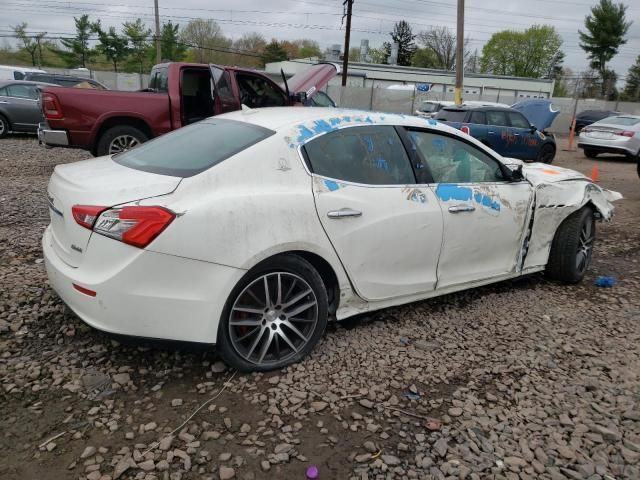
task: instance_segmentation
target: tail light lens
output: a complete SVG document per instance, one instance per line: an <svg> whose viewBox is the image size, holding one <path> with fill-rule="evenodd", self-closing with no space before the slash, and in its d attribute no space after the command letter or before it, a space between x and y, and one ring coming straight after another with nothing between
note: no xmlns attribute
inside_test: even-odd
<svg viewBox="0 0 640 480"><path fill-rule="evenodd" d="M109 207L99 206L75 205L72 208L72 214L77 223L82 226L86 228L91 230L96 220L100 213Z"/></svg>
<svg viewBox="0 0 640 480"><path fill-rule="evenodd" d="M54 94L45 92L42 95L42 107L44 116L48 119L63 119L63 113L59 102L57 98Z"/></svg>
<svg viewBox="0 0 640 480"><path fill-rule="evenodd" d="M115 239L139 248L144 248L154 240L175 218L175 214L169 210L159 206L127 206L119 208L106 209L105 207L76 205L72 209L76 222L82 226L92 230L96 233Z"/></svg>
<svg viewBox="0 0 640 480"><path fill-rule="evenodd" d="M617 135L623 136L626 137L633 137L635 134L635 132L631 131L622 131L617 133Z"/></svg>

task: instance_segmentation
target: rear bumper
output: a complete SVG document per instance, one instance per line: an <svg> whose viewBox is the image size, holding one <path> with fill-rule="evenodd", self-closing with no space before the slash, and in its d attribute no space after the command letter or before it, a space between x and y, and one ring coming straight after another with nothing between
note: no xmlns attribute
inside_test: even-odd
<svg viewBox="0 0 640 480"><path fill-rule="evenodd" d="M81 265L73 267L65 263L53 249L51 227L47 227L42 240L45 264L50 285L60 297L85 323L99 330L122 335L191 342L216 343L218 324L227 298L236 283L245 274L244 270L134 248L111 239L93 234ZM94 297L78 290L73 284L96 293Z"/></svg>
<svg viewBox="0 0 640 480"><path fill-rule="evenodd" d="M637 154L640 147L640 142L634 138L624 138L612 140L600 139L592 139L581 135L578 140L578 148L586 149L590 149L599 153L609 153L635 155Z"/></svg>
<svg viewBox="0 0 640 480"><path fill-rule="evenodd" d="M70 142L69 141L68 133L63 130L58 130L50 129L46 123L40 123L37 130L39 142L48 146L69 146Z"/></svg>

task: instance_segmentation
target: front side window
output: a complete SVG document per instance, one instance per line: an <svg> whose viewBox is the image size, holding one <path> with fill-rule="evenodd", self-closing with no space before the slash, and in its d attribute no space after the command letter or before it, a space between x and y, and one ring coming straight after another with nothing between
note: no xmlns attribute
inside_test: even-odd
<svg viewBox="0 0 640 480"><path fill-rule="evenodd" d="M215 90L216 94L222 97L233 97L233 96L229 74L226 70L218 67L211 67L213 74L213 79L215 83Z"/></svg>
<svg viewBox="0 0 640 480"><path fill-rule="evenodd" d="M521 114L516 112L509 112L509 117L511 122L511 126L515 128L528 129L530 128L530 125L526 118Z"/></svg>
<svg viewBox="0 0 640 480"><path fill-rule="evenodd" d="M507 118L506 116L506 112L502 111L486 111L486 121L488 125L501 126L508 126Z"/></svg>
<svg viewBox="0 0 640 480"><path fill-rule="evenodd" d="M285 96L281 90L265 79L255 75L242 74L238 73L236 78L240 95L241 103L250 108L258 108L280 106L284 106L286 102Z"/></svg>
<svg viewBox="0 0 640 480"><path fill-rule="evenodd" d="M470 118L470 123L475 124L479 124L483 125L486 124L486 115L484 111L473 111Z"/></svg>
<svg viewBox="0 0 640 480"><path fill-rule="evenodd" d="M408 132L410 139L422 156L428 167L435 183L471 183L504 181L505 178L498 162L473 146L455 138L431 132L413 130Z"/></svg>
<svg viewBox="0 0 640 480"><path fill-rule="evenodd" d="M390 185L415 184L415 178L408 156L395 129L391 126L367 126L346 128L329 133L307 143L304 148L312 171L316 174L334 179L369 185Z"/></svg>
<svg viewBox="0 0 640 480"><path fill-rule="evenodd" d="M135 148L113 157L114 161L122 165L135 169L158 174L182 177L190 177L208 169L230 157L273 135L274 131L248 123L238 121L210 118L182 128L143 144Z"/></svg>
<svg viewBox="0 0 640 480"><path fill-rule="evenodd" d="M0 87L0 96L8 96L8 92L6 87L2 87L1 89Z"/></svg>

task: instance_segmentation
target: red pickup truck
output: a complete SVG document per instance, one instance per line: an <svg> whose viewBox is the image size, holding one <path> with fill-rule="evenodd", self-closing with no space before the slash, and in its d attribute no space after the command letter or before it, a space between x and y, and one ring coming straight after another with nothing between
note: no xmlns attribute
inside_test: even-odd
<svg viewBox="0 0 640 480"><path fill-rule="evenodd" d="M39 141L48 146L60 146L85 149L97 156L119 153L147 140L210 116L240 109L242 105L252 108L293 105L297 104L329 106L332 102L320 89L338 73L339 66L328 63L317 64L285 81L285 90L261 72L233 67L183 63L167 63L154 66L151 72L149 88L138 92L81 89L47 88L42 91L40 102L46 122L39 125L38 134Z"/></svg>

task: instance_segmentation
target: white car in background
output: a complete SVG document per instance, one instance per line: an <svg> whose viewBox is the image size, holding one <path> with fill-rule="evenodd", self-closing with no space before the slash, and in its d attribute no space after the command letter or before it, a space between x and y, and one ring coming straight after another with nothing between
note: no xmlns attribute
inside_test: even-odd
<svg viewBox="0 0 640 480"><path fill-rule="evenodd" d="M311 351L321 337L329 318L340 320L364 312L415 301L541 271L564 282L580 282L588 268L595 239L595 220L613 218L613 200L620 198L573 170L503 158L471 137L431 119L339 109L294 107L239 111L203 120L118 155L56 166L47 191L51 221L42 238L49 283L80 318L95 328L120 334L216 344L225 362L240 370L271 370L300 360Z"/></svg>
<svg viewBox="0 0 640 480"><path fill-rule="evenodd" d="M578 141L578 147L583 149L586 157L590 158L594 158L601 153L607 153L622 154L636 161L640 160L640 116L628 115L622 114L603 119L583 128L580 133Z"/></svg>

